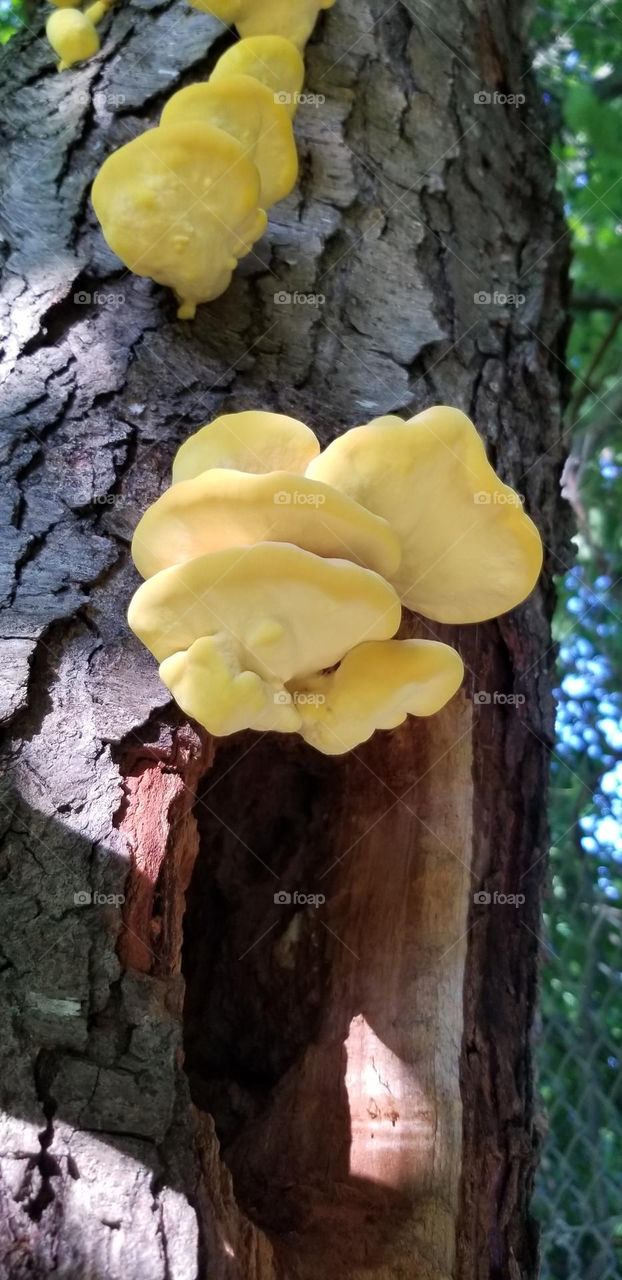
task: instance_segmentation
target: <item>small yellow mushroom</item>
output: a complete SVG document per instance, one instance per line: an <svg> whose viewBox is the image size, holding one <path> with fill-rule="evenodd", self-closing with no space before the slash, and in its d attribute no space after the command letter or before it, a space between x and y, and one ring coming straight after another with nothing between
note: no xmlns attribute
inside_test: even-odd
<svg viewBox="0 0 622 1280"><path fill-rule="evenodd" d="M246 156L256 164L261 180L260 204L266 209L289 194L295 185L298 172L298 156L290 118L283 106L275 102L275 95L255 78L247 75L233 75L218 81L194 84L180 90L169 99L162 112L161 124L197 121L213 125L225 131L240 142Z"/></svg>
<svg viewBox="0 0 622 1280"><path fill-rule="evenodd" d="M204 471L219 468L261 474L281 470L294 474L303 474L310 462L319 454L320 446L315 434L302 422L282 414L250 410L220 416L212 422L200 428L182 444L174 459L172 475L173 484L196 477Z"/></svg>
<svg viewBox="0 0 622 1280"><path fill-rule="evenodd" d="M332 7L335 0L257 0L240 0L240 14L234 20L241 38L277 33L289 39L299 48L303 48L312 33L320 11Z"/></svg>
<svg viewBox="0 0 622 1280"><path fill-rule="evenodd" d="M335 0L191 0L193 7L206 11L228 24L235 24L241 37L278 34L287 38L302 49L313 30L320 10L331 7Z"/></svg>
<svg viewBox="0 0 622 1280"><path fill-rule="evenodd" d="M214 126L192 122L152 128L113 153L104 163L93 184L92 202L109 246L133 272L174 288L180 302L179 319L193 318L198 303L216 298L227 288L238 260L264 232L267 221L265 211L259 207L260 181L256 166L244 155L240 142Z"/></svg>
<svg viewBox="0 0 622 1280"><path fill-rule="evenodd" d="M369 738L378 729L392 729L403 723L408 715L429 716L438 712L454 695L462 682L464 671L462 660L451 647L439 642L416 639L401 641L391 640L363 643L347 653L338 668L328 674L320 674L302 683L290 682L289 690L301 721L299 731L305 740L324 754L337 755L349 751Z"/></svg>
<svg viewBox="0 0 622 1280"><path fill-rule="evenodd" d="M110 11L114 4L114 0L96 0L84 10L85 16L89 18L94 25L98 25Z"/></svg>
<svg viewBox="0 0 622 1280"><path fill-rule="evenodd" d="M72 8L79 7L81 0L51 0L51 2L55 8L63 9L61 8Z"/></svg>
<svg viewBox="0 0 622 1280"><path fill-rule="evenodd" d="M221 469L210 469L191 479L172 485L144 514L135 531L132 544L132 556L141 575L147 578L173 565L183 563L209 552L270 541L293 544L319 556L348 559L389 577L397 571L400 553L398 539L389 524L331 487L304 477L279 471L260 475Z"/></svg>
<svg viewBox="0 0 622 1280"><path fill-rule="evenodd" d="M215 736L223 736L248 728L264 732L271 730L294 732L302 723L293 700L279 679L266 680L256 672L243 667L244 657L242 648L230 635L220 634L197 639L188 650L176 653L164 660L159 669L160 676L180 707Z"/></svg>
<svg viewBox="0 0 622 1280"><path fill-rule="evenodd" d="M349 431L335 441L307 467L307 475L334 486L387 521L397 533L403 550L398 573L389 575L406 606L431 619L448 623L469 623L493 618L516 606L528 596L538 579L542 563L542 546L538 530L525 513L519 496L499 479L487 459L484 444L472 422L458 409L441 406L429 409L406 422L390 415Z"/></svg>
<svg viewBox="0 0 622 1280"><path fill-rule="evenodd" d="M296 113L297 99L304 81L305 68L301 53L291 41L279 35L265 35L243 39L234 44L221 55L210 77L212 83L240 74L251 76L267 87L274 94L277 104L284 105L291 116Z"/></svg>
<svg viewBox="0 0 622 1280"><path fill-rule="evenodd" d="M52 48L59 58L58 71L64 70L76 63L88 59L98 52L100 45L99 36L92 21L83 13L74 8L57 8L49 17L46 24L46 35Z"/></svg>
<svg viewBox="0 0 622 1280"><path fill-rule="evenodd" d="M337 664L350 649L366 640L389 639L399 628L401 613L400 602L393 588L380 575L345 560L324 559L290 544L263 543L248 547L235 547L201 556L155 574L139 587L130 604L128 619L130 627L161 663L207 636L230 636L240 647L238 655L240 669L253 671L268 682L299 680Z"/></svg>

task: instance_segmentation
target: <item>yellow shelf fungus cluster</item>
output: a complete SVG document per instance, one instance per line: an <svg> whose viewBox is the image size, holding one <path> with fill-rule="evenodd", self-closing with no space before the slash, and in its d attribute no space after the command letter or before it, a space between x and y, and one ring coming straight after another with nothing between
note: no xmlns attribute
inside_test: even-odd
<svg viewBox="0 0 622 1280"><path fill-rule="evenodd" d="M46 35L52 48L59 58L58 70L63 71L78 62L87 60L99 51L100 45L99 35L96 28L112 7L116 0L95 0L83 10L79 9L80 0L52 0L55 9L48 19L46 25Z"/></svg>
<svg viewBox="0 0 622 1280"><path fill-rule="evenodd" d="M179 301L178 318L194 319L197 304L215 299L226 290L240 258L247 254L266 229L268 208L292 192L299 170L292 121L305 72L300 50L310 34L320 9L330 7L332 0L207 0L194 5L236 25L243 38L222 55L209 80L180 90L165 105L159 125L120 148L105 161L93 184L92 203L109 246L132 271L173 289Z"/></svg>
<svg viewBox="0 0 622 1280"><path fill-rule="evenodd" d="M403 605L434 621L469 624L497 616L521 602L535 586L542 563L541 539L515 492L498 480L473 423L457 409L437 406L407 421L389 415L348 431L322 452L315 434L301 422L282 415L253 411L222 416L199 430L182 445L173 464L173 484L144 514L134 534L131 553L144 581L129 607L129 626L159 661L161 678L181 708L217 737L248 728L297 733L324 754L343 754L369 738L375 730L396 728L409 715L428 716L439 710L457 691L464 675L461 658L449 645L427 640L395 640Z"/></svg>
<svg viewBox="0 0 622 1280"><path fill-rule="evenodd" d="M201 11L209 13L227 24L235 26L242 37L280 33L300 48L304 47L312 32L320 11L332 7L334 0L189 0L193 7Z"/></svg>

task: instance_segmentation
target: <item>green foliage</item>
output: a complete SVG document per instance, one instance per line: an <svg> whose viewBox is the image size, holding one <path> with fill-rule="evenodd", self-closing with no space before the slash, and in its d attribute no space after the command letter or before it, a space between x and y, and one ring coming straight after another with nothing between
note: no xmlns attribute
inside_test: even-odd
<svg viewBox="0 0 622 1280"><path fill-rule="evenodd" d="M20 28L23 24L24 18L24 6L21 0L0 0L0 45L5 44Z"/></svg>
<svg viewBox="0 0 622 1280"><path fill-rule="evenodd" d="M553 763L550 818L552 831L551 882L545 913L547 948L543 971L539 1046L540 1082L549 1127L534 1205L543 1228L543 1280L610 1280L621 1275L622 1220L619 1191L622 1180L621 1120L622 1004L622 556L622 174L619 167L622 132L622 75L616 68L622 32L622 4L600 1L588 8L575 0L561 0L554 10L540 10L536 25L539 76L554 119L559 178L573 243L574 318L568 364L576 377L565 422L572 453L566 487L578 524L577 565L560 580L556 630L560 644L557 749Z"/></svg>

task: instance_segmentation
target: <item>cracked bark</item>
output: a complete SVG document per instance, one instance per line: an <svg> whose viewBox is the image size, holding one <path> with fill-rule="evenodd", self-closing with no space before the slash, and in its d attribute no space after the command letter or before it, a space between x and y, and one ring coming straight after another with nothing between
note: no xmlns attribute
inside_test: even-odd
<svg viewBox="0 0 622 1280"><path fill-rule="evenodd" d="M536 1142L529 1036L535 997L539 903L547 838L542 807L551 726L551 577L564 553L565 522L558 496L566 243L518 6L506 14L478 0L432 9L422 1L338 0L307 49L307 89L327 100L300 108L301 185L273 214L268 234L224 297L181 326L167 292L122 270L101 239L87 197L101 158L150 123L171 90L205 76L229 37L210 19L175 2L140 1L113 14L98 59L59 77L39 28L12 41L4 56L2 302L3 703L6 776L2 794L2 1089L0 1275L157 1280L323 1280L324 1276L477 1280L533 1278L538 1250L527 1207ZM186 434L219 412L261 405L302 417L325 439L386 410L410 413L437 402L455 403L474 415L504 478L523 493L547 544L547 573L532 601L498 624L434 632L458 645L470 670L465 692L440 716L378 737L344 761L325 761L298 743L249 735L214 745L170 707L151 660L128 635L123 615L136 578L128 562L128 540L138 516L167 482L172 454ZM477 907L473 890L526 894L522 909ZM326 894L320 909L274 904L279 890ZM523 705L473 705L473 689L522 693ZM527 94L522 109L473 101L477 90ZM525 293L521 308L475 304L475 293ZM274 302L279 292L325 295L323 306ZM429 636L430 626L410 618L408 632Z"/></svg>

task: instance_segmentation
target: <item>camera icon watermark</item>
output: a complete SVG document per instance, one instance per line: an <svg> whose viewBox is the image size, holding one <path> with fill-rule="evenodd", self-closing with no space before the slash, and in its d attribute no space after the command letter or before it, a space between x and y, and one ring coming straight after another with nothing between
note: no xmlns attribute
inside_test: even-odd
<svg viewBox="0 0 622 1280"><path fill-rule="evenodd" d="M273 896L274 905L287 905L310 906L317 908L326 902L326 896L323 894L308 894L297 891L292 893L283 890L275 892Z"/></svg>
<svg viewBox="0 0 622 1280"><path fill-rule="evenodd" d="M526 96L521 93L514 93L506 94L496 91L493 92L481 90L474 93L473 98L474 103L478 105L504 105L516 107L523 105L526 101Z"/></svg>
<svg viewBox="0 0 622 1280"><path fill-rule="evenodd" d="M492 293L484 290L474 292L473 299L475 305L486 306L511 307L516 309L524 304L526 300L526 295L522 293L516 292L506 293L496 290Z"/></svg>
<svg viewBox="0 0 622 1280"><path fill-rule="evenodd" d="M476 891L473 895L473 901L475 905L509 905L517 908L525 904L526 899L525 895L521 893L515 894L506 894L496 891L492 893L485 891Z"/></svg>
<svg viewBox="0 0 622 1280"><path fill-rule="evenodd" d="M80 290L73 294L73 300L76 305L91 305L104 306L114 308L121 306L125 303L125 295L120 293L110 293L106 294L96 290L93 294L85 290Z"/></svg>
<svg viewBox="0 0 622 1280"><path fill-rule="evenodd" d="M525 496L512 491L507 492L501 491L496 491L492 493L488 491L478 491L473 496L473 500L476 505L522 506L525 502Z"/></svg>
<svg viewBox="0 0 622 1280"><path fill-rule="evenodd" d="M324 94L306 93L298 92L292 93L285 91L279 91L274 94L274 102L278 105L290 105L295 104L296 106L307 105L318 107L324 105L326 98Z"/></svg>
<svg viewBox="0 0 622 1280"><path fill-rule="evenodd" d="M326 703L326 696L320 693L299 691L291 693L285 690L280 690L274 693L273 700L276 705L286 705L321 706Z"/></svg>
<svg viewBox="0 0 622 1280"><path fill-rule="evenodd" d="M476 691L473 695L473 701L475 705L490 705L513 706L520 706L524 705L526 700L525 695L518 693L512 693L508 694L498 691Z"/></svg>
<svg viewBox="0 0 622 1280"><path fill-rule="evenodd" d="M74 905L82 907L91 905L106 906L113 906L120 907L125 901L125 895L119 894L104 894L98 891L81 890L74 892L73 897Z"/></svg>
<svg viewBox="0 0 622 1280"><path fill-rule="evenodd" d="M318 507L324 505L326 498L325 494L299 491L279 491L274 494L273 501L275 505L287 505L310 506Z"/></svg>
<svg viewBox="0 0 622 1280"><path fill-rule="evenodd" d="M282 306L295 305L308 306L312 308L323 306L326 301L325 295L312 293L306 294L295 291L293 294L286 291L279 291L273 295L273 300L276 305Z"/></svg>

